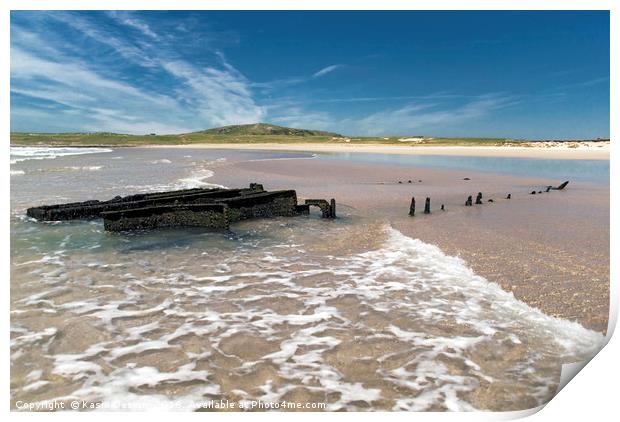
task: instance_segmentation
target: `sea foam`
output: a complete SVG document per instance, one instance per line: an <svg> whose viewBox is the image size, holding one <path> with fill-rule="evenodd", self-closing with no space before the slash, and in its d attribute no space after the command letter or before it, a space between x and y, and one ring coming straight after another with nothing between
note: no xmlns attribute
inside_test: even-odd
<svg viewBox="0 0 620 422"><path fill-rule="evenodd" d="M262 244L255 237L241 238L235 250L221 251L196 245L157 251L141 250L128 254L113 253L109 262L100 262L101 255L58 253L19 263L21 272L38 269L42 284L36 292L19 300L14 311L53 312L66 318L87 322L109 336L72 353L51 353L50 348L62 335L62 328L54 327L36 331L18 327L11 345L14 362L41 348L53 369L27 378L18 389L23 392L54 391L54 383L64 379L80 385L69 394L49 395L44 399L77 399L104 403L129 402L162 407L178 402L234 397L240 400L283 401L300 391L327 401L327 410L360 410L368 406L394 410L472 410L498 407L493 400L534 407L552 398L557 384L559 364L587 359L602 347L604 337L575 323L545 315L473 272L462 259L445 255L439 248L408 237L390 227L383 228L384 243L374 250L348 255L319 253L296 234L282 243ZM176 360L162 358L167 370L157 366L150 357L174 355ZM343 227L327 228L324 237L336 236ZM71 289L63 290L56 280L71 280ZM298 228L307 237L312 228ZM224 375L221 370L222 361L227 365ZM181 408L191 411L190 403Z"/></svg>

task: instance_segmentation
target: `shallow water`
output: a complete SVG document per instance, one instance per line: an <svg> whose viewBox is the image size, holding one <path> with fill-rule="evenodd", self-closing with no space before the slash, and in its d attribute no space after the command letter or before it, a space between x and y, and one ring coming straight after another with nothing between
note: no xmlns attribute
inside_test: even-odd
<svg viewBox="0 0 620 422"><path fill-rule="evenodd" d="M586 359L602 345L603 336L577 324L541 314L473 272L458 258L447 256L436 247L405 236L384 221L341 206L339 220L325 222L316 215L248 222L235 225L231 231L171 230L129 234L106 234L100 222L36 223L22 216L26 206L153 190L209 185L209 176L228 163L238 160L310 158L308 154L191 150L119 149L84 154L15 162L10 170L24 172L11 177L11 403L77 399L114 406L130 403L137 406L192 410L195 403L208 400L325 403L327 410L470 410L479 409L510 410L534 407L553 397L562 364Z"/></svg>
<svg viewBox="0 0 620 422"><path fill-rule="evenodd" d="M369 154L365 153L334 153L324 155L324 159L330 159L418 167L438 168L487 172L521 176L526 176L564 180L574 180L604 184L609 184L610 180L609 160L578 160L515 158L511 157L495 157L428 155Z"/></svg>

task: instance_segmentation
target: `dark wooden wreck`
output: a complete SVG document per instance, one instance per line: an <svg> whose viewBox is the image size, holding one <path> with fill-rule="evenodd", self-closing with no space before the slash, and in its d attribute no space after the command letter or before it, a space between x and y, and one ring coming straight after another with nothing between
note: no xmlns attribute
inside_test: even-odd
<svg viewBox="0 0 620 422"><path fill-rule="evenodd" d="M103 218L105 231L120 231L150 229L166 227L201 227L219 229L228 229L231 223L247 219L309 214L309 207L314 204L321 209L323 218L335 218L335 200L309 199L303 204L298 204L296 190L265 191L261 184L253 183L248 188L236 189L215 188L211 189L200 188L163 192L138 194L122 197L118 196L106 201L93 200L28 208L27 215L39 221L56 221L79 220Z"/></svg>

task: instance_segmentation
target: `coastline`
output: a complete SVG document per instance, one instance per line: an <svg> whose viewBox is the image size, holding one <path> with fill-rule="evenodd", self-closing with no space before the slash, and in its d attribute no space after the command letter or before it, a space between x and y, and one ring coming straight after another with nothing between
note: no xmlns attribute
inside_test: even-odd
<svg viewBox="0 0 620 422"><path fill-rule="evenodd" d="M267 159L217 162L209 158L210 183L229 186L245 186L252 182L262 182L268 190L296 188L299 198L337 198L340 210L346 210L370 224L379 221L387 222L407 236L438 246L447 254L461 257L476 273L497 284L523 301L549 315L580 322L585 327L604 333L607 327L609 299L609 185L599 185L570 177L573 167L567 162L566 179L571 179L569 189L558 193L530 196L530 190L558 184L565 180L547 176L517 175L468 169L455 169L411 165L407 166L349 160L346 155L326 159ZM218 156L226 150L248 154L253 152L338 152L415 155L465 155L483 157L509 157L569 160L589 159L602 161L598 152L587 148L562 150L528 147L411 147L367 145L362 148L340 145L205 144L197 146L188 145L136 147L135 154L151 153L175 161L174 156L192 151ZM412 196L419 198L432 197L433 215L408 218L406 212ZM470 208L463 207L464 198L479 191L483 192L485 199L495 199L493 204ZM512 193L513 200L505 201L507 191ZM446 212L436 209L445 203ZM414 182L398 184L398 180Z"/></svg>
<svg viewBox="0 0 620 422"><path fill-rule="evenodd" d="M245 150L261 150L307 152L342 153L364 153L387 154L420 155L476 156L485 157L500 157L581 160L610 160L610 145L606 144L599 147L585 146L579 148L559 147L538 147L534 146L524 147L489 146L423 146L371 144L367 145L353 144L315 144L311 143L293 144L260 143L250 144L220 143L222 144L188 144L166 145L153 145L143 146L147 148L220 149Z"/></svg>
<svg viewBox="0 0 620 422"><path fill-rule="evenodd" d="M337 220L324 221L314 208L308 217L240 222L230 234L183 230L114 236L105 235L98 224L63 224L42 226L48 244L33 254L31 245L41 245L41 232L13 214L12 247L17 249L11 270L12 324L25 330L14 332L12 342L15 370L11 375L12 389L24 400L35 401L67 395L67 377L93 377L91 349L98 346L103 362L150 367L161 382L146 394L172 394L179 399L192 396L179 374L192 364L192 375L209 373L222 398L237 399L237 389L253 392L271 378L282 400L320 401L341 386L311 391L298 384L292 397L290 379L281 377L290 362L299 362L294 371L308 372L307 359L338 371L337 383L359 383L382 393L376 409L389 409L405 393L381 373L406 367L410 357L436 364L447 377L481 377L460 398L478 409L499 410L530 408L549 400L556 388L561 363L582 361L604 336L609 316L609 182L595 184L572 179L579 171L579 162L560 162L571 180L568 189L530 196L531 189L559 183L562 171L543 176L535 170L524 175L398 164L402 161L426 161L391 157L365 163L349 155L291 154L265 151L127 148L108 153L80 155L80 168L72 156L27 160L14 164L26 173L13 179L12 211L67 195L66 201L106 198L113 194L220 184L233 187L260 181L267 190L296 189L299 203L310 198L337 198ZM101 364L95 380L105 388L133 388L132 380L142 383L137 371L129 379ZM32 367L24 363L36 362L47 389L27 391ZM70 356L78 371L57 376L60 356ZM465 197L483 191L483 204L464 207ZM432 213L426 216L420 209L425 197L432 197ZM419 200L415 218L408 215L412 195ZM41 343L25 344L22 339L43 336ZM74 389L85 400L92 400L77 383ZM606 161L587 164L606 168ZM542 160L533 169L550 166ZM41 280L55 283L41 289ZM248 362L257 368L248 374ZM531 369L511 372L512 367Z"/></svg>
<svg viewBox="0 0 620 422"><path fill-rule="evenodd" d="M609 186L572 181L568 190L533 196L528 194L532 186L541 186L558 182L553 179L434 168L406 167L332 160L297 160L293 159L227 163L218 167L210 181L235 186L259 180L269 189L285 189L294 186L300 198L327 197L337 198L341 215L348 219L364 219L369 223L383 221L410 237L440 247L445 254L461 257L475 273L500 286L520 300L548 315L578 322L584 327L606 333L609 311ZM417 198L432 197L433 211L428 217L419 211L414 219L406 215L412 195ZM463 207L464 197L479 191L484 192L484 206ZM397 184L396 180L419 179L418 183ZM505 200L506 192L512 192L512 200ZM446 212L438 209L440 204L445 204ZM472 180L462 180L466 175ZM494 203L486 203L493 197ZM341 214L346 210L350 215Z"/></svg>

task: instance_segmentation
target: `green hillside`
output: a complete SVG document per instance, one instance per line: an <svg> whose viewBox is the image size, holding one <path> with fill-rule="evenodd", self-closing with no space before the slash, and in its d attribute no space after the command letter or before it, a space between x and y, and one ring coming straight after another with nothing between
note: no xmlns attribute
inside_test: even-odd
<svg viewBox="0 0 620 422"><path fill-rule="evenodd" d="M254 136L261 135L294 136L319 136L342 137L342 135L330 132L314 130L292 128L269 124L267 123L255 123L257 124L234 125L219 127L206 130L195 133L200 133L216 135L232 135L239 136L250 135Z"/></svg>
<svg viewBox="0 0 620 422"><path fill-rule="evenodd" d="M129 146L162 145L221 144L262 144L267 143L284 144L307 143L330 144L362 144L425 145L503 145L520 143L524 141L496 138L442 138L418 137L416 142L403 142L403 136L376 137L348 137L330 132L286 127L264 123L226 126L201 131L181 134L163 135L152 134L138 135L121 134L108 132L76 133L31 133L11 132L10 137L11 145L72 146Z"/></svg>

